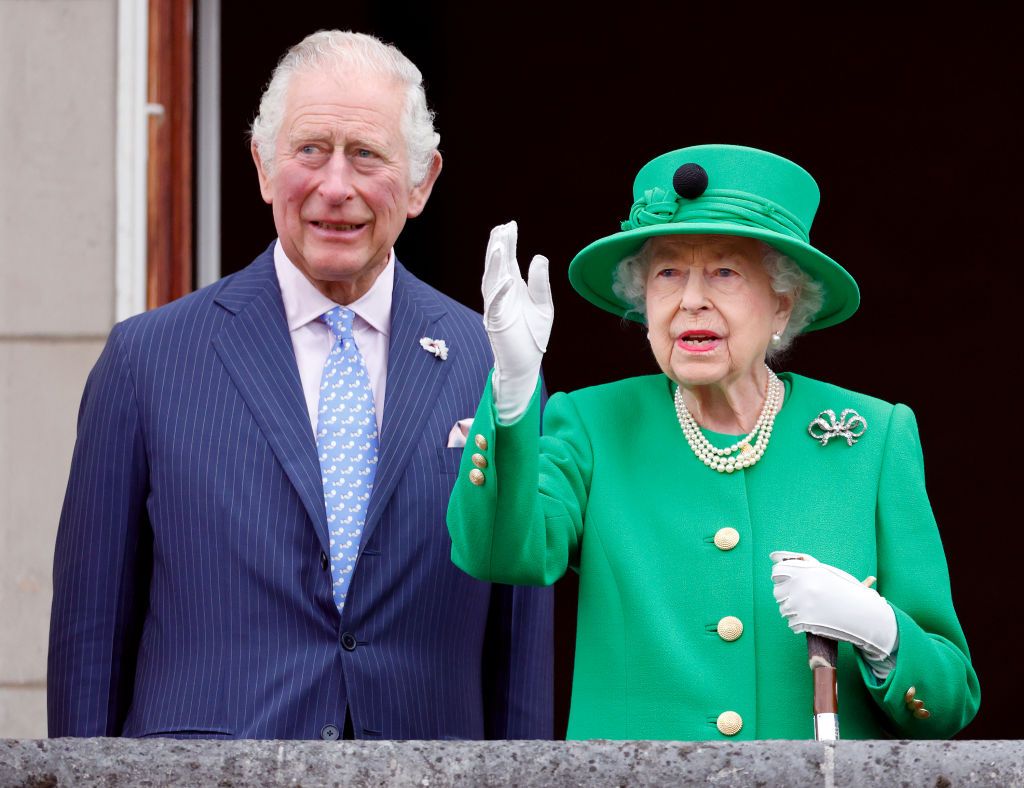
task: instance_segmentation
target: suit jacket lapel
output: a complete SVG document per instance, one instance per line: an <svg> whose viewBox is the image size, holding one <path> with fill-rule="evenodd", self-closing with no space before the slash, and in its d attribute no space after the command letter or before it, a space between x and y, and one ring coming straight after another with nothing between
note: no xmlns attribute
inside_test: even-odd
<svg viewBox="0 0 1024 788"><path fill-rule="evenodd" d="M329 542L320 468L274 266L272 246L251 265L227 282L214 301L235 315L213 339L214 346L225 367L263 432L289 480L295 488L315 528L324 550L328 550Z"/></svg>
<svg viewBox="0 0 1024 788"><path fill-rule="evenodd" d="M446 308L433 293L407 271L400 263L396 263L384 414L377 470L362 539L363 545L367 543L409 459L412 447L419 438L427 414L433 406L449 368L448 364L422 348L418 341L424 336L442 340L446 337L435 335L435 324L446 312ZM449 352L459 352L456 347Z"/></svg>

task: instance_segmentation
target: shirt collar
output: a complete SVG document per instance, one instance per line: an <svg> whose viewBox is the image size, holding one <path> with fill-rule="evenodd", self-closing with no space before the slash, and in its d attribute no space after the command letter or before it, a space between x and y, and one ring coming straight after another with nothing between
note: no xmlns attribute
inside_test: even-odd
<svg viewBox="0 0 1024 788"><path fill-rule="evenodd" d="M323 314L338 305L318 290L290 260L285 253L279 238L274 247L274 264L282 295L289 331L293 331L317 319ZM355 301L344 306L349 308L371 328L386 336L390 333L392 297L394 283L395 257L393 248L389 253L387 263L367 292Z"/></svg>

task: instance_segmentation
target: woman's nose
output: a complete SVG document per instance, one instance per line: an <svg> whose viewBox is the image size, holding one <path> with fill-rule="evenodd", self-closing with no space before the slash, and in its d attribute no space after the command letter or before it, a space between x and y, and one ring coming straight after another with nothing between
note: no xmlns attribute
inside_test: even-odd
<svg viewBox="0 0 1024 788"><path fill-rule="evenodd" d="M708 307L707 286L702 271L696 270L691 270L686 277L682 285L682 291L680 297L680 309L687 311L697 311Z"/></svg>

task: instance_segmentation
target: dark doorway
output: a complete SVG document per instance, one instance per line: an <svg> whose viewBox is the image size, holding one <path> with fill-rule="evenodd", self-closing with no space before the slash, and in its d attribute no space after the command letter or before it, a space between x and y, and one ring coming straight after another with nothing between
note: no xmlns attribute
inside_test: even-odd
<svg viewBox="0 0 1024 788"><path fill-rule="evenodd" d="M1013 193L1021 174L1020 129L1015 119L1022 86L1019 46L1007 11L985 15L853 11L839 16L811 14L786 20L768 13L690 11L685 4L625 5L612 17L590 7L573 14L554 5L517 6L486 17L482 7L353 3L330 13L315 5L260 21L225 20L223 46L223 273L246 266L275 236L270 210L261 200L245 134L263 88L282 51L314 29L339 26L372 33L399 46L423 70L442 139L445 169L425 214L408 225L397 246L402 262L430 283L477 309L483 252L490 226L516 217L520 224L521 262L540 251L550 256L557 316L545 372L552 392L654 371L642 333L585 304L564 278L568 262L587 242L615 231L630 207L632 176L645 161L669 149L706 142L729 142L765 148L796 160L816 176L824 196L811 239L856 276L863 293L863 309L844 325L800 339L783 367L914 407L921 427L933 504L949 557L954 595L986 696L982 711L963 738L1022 738L1024 726L1016 707L1024 697L1016 662L1017 559L1024 547L1016 504L1016 427L1021 399L1015 386L1018 298L1022 275L1013 236L1020 199ZM559 587L558 719L564 732L573 645L575 589L571 578ZM841 495L843 490L808 490L809 495Z"/></svg>

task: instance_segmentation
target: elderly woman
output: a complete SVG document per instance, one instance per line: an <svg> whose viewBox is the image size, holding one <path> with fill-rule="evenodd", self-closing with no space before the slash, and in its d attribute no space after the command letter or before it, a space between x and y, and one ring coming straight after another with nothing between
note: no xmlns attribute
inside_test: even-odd
<svg viewBox="0 0 1024 788"><path fill-rule="evenodd" d="M951 600L945 557L925 490L920 442L911 409L766 366L798 333L829 327L851 316L860 301L856 284L844 269L807 242L820 195L812 176L789 160L750 148L708 144L674 151L647 163L635 179L633 207L620 232L590 244L570 264L569 277L578 293L601 309L646 323L651 351L662 372L550 397L540 425L538 373L553 317L545 259L535 257L527 286L517 272L514 223L493 230L484 273L485 319L497 364L478 411L449 510L453 562L477 578L517 584L551 584L570 567L580 575L578 632L568 737L625 739L804 738L810 735L811 683L803 631L837 638L843 737L949 737L977 713L980 689ZM876 576L877 591L858 579Z"/></svg>

